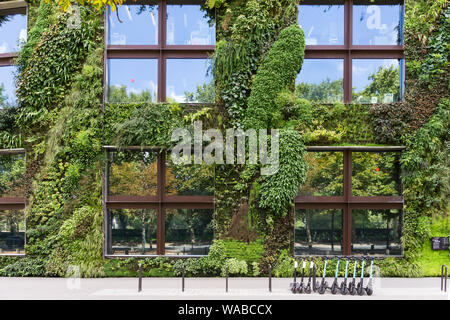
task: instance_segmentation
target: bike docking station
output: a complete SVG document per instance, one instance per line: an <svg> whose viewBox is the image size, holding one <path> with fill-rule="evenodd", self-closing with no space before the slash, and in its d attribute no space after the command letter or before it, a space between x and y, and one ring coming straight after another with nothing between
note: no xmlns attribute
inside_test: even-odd
<svg viewBox="0 0 450 320"><path fill-rule="evenodd" d="M297 282L297 274L298 262L296 257L294 260L294 279L290 286L290 291L295 294L309 294L313 293L325 294L327 290L334 295L338 293L342 295L357 295L361 296L365 295L370 296L374 293L374 269L377 268L374 264L375 258L362 256L358 257L343 256L345 257L323 257L323 261L322 278L320 282L316 280L316 265L313 260L322 257L306 258L302 259L301 281ZM333 259L337 263L334 271L334 278L330 286L326 279L327 267ZM345 265L344 277L339 284L339 277L340 265L341 260L346 260ZM365 269L367 261L371 262L366 284L365 281ZM353 277L349 280L348 278L350 266L353 262ZM309 263L309 272L308 281L305 280L305 269L306 271ZM358 280L358 274L360 275Z"/></svg>

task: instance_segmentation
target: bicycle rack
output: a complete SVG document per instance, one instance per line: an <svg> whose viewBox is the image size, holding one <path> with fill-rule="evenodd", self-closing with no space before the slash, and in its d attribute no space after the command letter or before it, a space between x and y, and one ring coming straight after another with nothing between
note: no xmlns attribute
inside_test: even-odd
<svg viewBox="0 0 450 320"><path fill-rule="evenodd" d="M447 267L444 263L441 268L441 291L447 292Z"/></svg>

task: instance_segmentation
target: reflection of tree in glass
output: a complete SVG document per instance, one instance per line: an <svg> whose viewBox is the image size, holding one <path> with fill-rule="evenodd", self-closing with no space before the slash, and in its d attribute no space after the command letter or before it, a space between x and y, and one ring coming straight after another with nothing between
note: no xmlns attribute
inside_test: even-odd
<svg viewBox="0 0 450 320"><path fill-rule="evenodd" d="M144 253L148 242L149 246L149 250L153 250L153 245L157 240L152 238L155 234L157 219L156 212L152 210L140 209L133 210L127 209L120 209L113 217L118 226L119 230L140 230L140 237L127 237L119 239L119 243L122 245L131 246L136 246L138 242L141 244L140 248L143 255Z"/></svg>
<svg viewBox="0 0 450 320"><path fill-rule="evenodd" d="M169 160L166 173L167 189L167 195L214 195L214 167L211 165L183 165L185 164L175 165Z"/></svg>
<svg viewBox="0 0 450 320"><path fill-rule="evenodd" d="M124 84L120 87L112 85L113 86L108 86L108 102L113 103L124 103L145 102L149 102L156 101L156 96L153 96L153 93L149 90L143 90L139 93L131 92L127 93L127 88Z"/></svg>
<svg viewBox="0 0 450 320"><path fill-rule="evenodd" d="M297 97L307 99L307 100L325 102L329 103L341 101L343 100L343 78L336 80L332 81L328 78L319 84L311 84L303 82L296 84L295 93Z"/></svg>
<svg viewBox="0 0 450 320"><path fill-rule="evenodd" d="M188 244L187 243L192 245L204 243L210 243L212 239L213 228L212 223L212 218L210 210L182 209L175 210L168 210L166 217L166 241L168 242Z"/></svg>
<svg viewBox="0 0 450 320"><path fill-rule="evenodd" d="M9 15L3 15L5 16L0 16L0 27L1 27L3 23L10 21L10 18L13 16Z"/></svg>
<svg viewBox="0 0 450 320"><path fill-rule="evenodd" d="M24 185L25 163L25 159L24 155L0 155L0 197L21 197L25 196Z"/></svg>
<svg viewBox="0 0 450 320"><path fill-rule="evenodd" d="M371 196L392 195L396 195L400 194L399 187L400 187L399 166L399 154L387 152L381 153L365 152L354 152L352 155L353 161L352 192L354 196Z"/></svg>
<svg viewBox="0 0 450 320"><path fill-rule="evenodd" d="M7 232L12 234L16 233L21 232L24 230L24 217L23 213L19 210L3 210L5 211L0 211L0 231L3 232Z"/></svg>
<svg viewBox="0 0 450 320"><path fill-rule="evenodd" d="M197 85L196 92L185 92L185 102L187 103L191 102L200 103L211 103L215 101L215 95L214 84L212 80L211 82L202 84L203 85Z"/></svg>
<svg viewBox="0 0 450 320"><path fill-rule="evenodd" d="M316 152L311 152L306 155L306 159L309 167L306 181L299 191L299 195L330 196L342 195L343 181L343 154L340 152L333 153L333 152L322 153Z"/></svg>
<svg viewBox="0 0 450 320"><path fill-rule="evenodd" d="M380 66L376 72L369 75L368 79L371 80L370 84L366 88L360 92L353 92L353 99L359 102L363 103L367 103L371 102L371 97L377 97L377 102L383 102L385 94L393 94L393 101L399 101L399 90L400 86L399 71L399 67L397 67L392 65L388 67Z"/></svg>
<svg viewBox="0 0 450 320"><path fill-rule="evenodd" d="M110 183L109 187L110 195L125 195L144 196L155 195L157 186L157 175L156 152L117 152L113 153L113 160L110 167Z"/></svg>

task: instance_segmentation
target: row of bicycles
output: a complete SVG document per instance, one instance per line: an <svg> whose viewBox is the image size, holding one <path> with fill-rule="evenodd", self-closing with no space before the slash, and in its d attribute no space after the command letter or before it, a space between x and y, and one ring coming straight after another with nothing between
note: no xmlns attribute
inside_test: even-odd
<svg viewBox="0 0 450 320"><path fill-rule="evenodd" d="M363 257L359 258L353 257L337 257L334 279L330 285L326 279L326 275L328 262L328 258L325 258L324 262L323 273L321 281L316 281L316 267L312 259L304 259L302 262L301 281L297 281L297 275L298 261L295 259L294 272L294 280L290 285L290 289L292 293L303 293L310 294L313 292L318 292L319 294L323 294L328 290L333 294L341 293L343 295L355 295L357 294L361 296L365 294L369 296L373 294L373 273L374 259ZM346 260L344 277L340 283L339 283L338 279L340 264L342 260ZM368 260L370 260L370 269L367 283L364 286L364 269ZM353 277L349 279L349 266L352 260L353 262ZM309 262L309 275L308 280L306 280L305 273ZM358 274L358 261L361 265L360 276L357 280Z"/></svg>

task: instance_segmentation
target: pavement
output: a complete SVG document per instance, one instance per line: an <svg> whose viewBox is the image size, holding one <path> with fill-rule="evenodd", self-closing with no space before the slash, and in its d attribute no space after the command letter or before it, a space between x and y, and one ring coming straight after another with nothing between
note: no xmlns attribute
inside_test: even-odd
<svg viewBox="0 0 450 320"><path fill-rule="evenodd" d="M375 278L374 291L372 296L333 295L328 291L322 295L317 293L307 294L292 294L288 288L293 279L281 278L272 278L272 292L269 292L269 283L268 278L229 278L229 292L225 291L225 278L185 278L185 291L182 293L182 282L180 278L144 278L142 284L143 290L138 293L138 278L110 278L90 279L68 278L0 278L0 300L18 299L23 300L33 300L37 299L50 300L172 300L418 300L450 300L450 281L447 285L447 293L440 291L440 278ZM332 283L333 279L328 279L328 283Z"/></svg>

